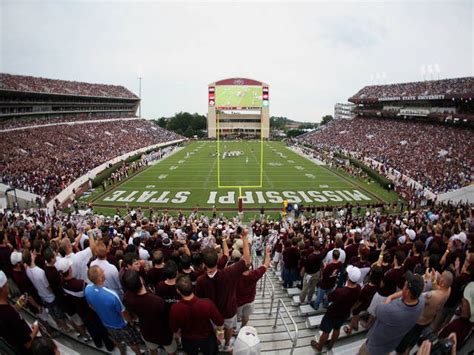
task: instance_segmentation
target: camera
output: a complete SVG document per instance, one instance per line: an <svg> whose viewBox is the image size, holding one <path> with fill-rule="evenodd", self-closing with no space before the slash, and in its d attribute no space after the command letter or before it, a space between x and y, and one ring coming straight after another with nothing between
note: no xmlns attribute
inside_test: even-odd
<svg viewBox="0 0 474 355"><path fill-rule="evenodd" d="M419 346L424 340L429 340L432 344L431 351L430 355L447 355L451 354L451 351L454 345L453 341L447 338L439 339L437 335L431 327L426 327L422 332L419 339L418 344Z"/></svg>

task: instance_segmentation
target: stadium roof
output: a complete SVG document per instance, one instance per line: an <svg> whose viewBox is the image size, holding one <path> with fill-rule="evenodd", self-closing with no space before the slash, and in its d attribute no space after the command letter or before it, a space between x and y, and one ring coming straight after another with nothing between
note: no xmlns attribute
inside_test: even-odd
<svg viewBox="0 0 474 355"><path fill-rule="evenodd" d="M38 77L0 73L0 91L13 91L29 93L35 93L59 95L77 96L98 97L129 99L139 99L136 95L126 88L118 85L100 84L72 81L61 80Z"/></svg>
<svg viewBox="0 0 474 355"><path fill-rule="evenodd" d="M209 84L209 86L224 85L239 85L260 86L267 86L269 85L253 79L243 78L229 78L221 80L220 80L213 83Z"/></svg>
<svg viewBox="0 0 474 355"><path fill-rule="evenodd" d="M428 100L441 100L457 98L470 99L474 98L474 77L466 77L462 78L425 81L394 84L366 86L348 100L355 103L386 101L405 101Z"/></svg>

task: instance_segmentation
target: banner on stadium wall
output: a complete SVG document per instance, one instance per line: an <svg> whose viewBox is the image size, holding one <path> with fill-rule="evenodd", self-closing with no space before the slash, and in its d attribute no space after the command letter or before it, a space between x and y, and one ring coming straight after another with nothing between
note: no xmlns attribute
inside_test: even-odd
<svg viewBox="0 0 474 355"><path fill-rule="evenodd" d="M400 96L384 97L378 98L379 103L380 102L387 101L406 101L427 100L443 100L445 99L445 95L419 95L417 96Z"/></svg>

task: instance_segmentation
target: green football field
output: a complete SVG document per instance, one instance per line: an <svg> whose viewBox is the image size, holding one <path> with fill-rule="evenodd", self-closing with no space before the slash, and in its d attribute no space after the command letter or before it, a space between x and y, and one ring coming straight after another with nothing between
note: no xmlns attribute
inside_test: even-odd
<svg viewBox="0 0 474 355"><path fill-rule="evenodd" d="M153 207L159 210L191 210L197 207L202 211L211 211L214 205L218 210L235 213L237 209L238 197L242 195L245 210L256 213L262 205L269 211L280 211L284 200L305 205L327 206L332 205L341 206L348 203L364 205L382 201L390 202L396 199L396 194L387 192L375 183L370 183L350 177L339 171L333 171L326 167L318 165L294 152L281 142L263 142L263 164L261 164L261 143L257 141L220 141L220 160L217 155L217 142L194 142L154 165L149 166L126 180L102 193L96 193L93 198L95 208L109 214L116 207L138 206L145 208Z"/></svg>
<svg viewBox="0 0 474 355"><path fill-rule="evenodd" d="M216 91L215 93L216 101L215 105L218 107L262 107L262 86L252 86L224 85L222 86L216 86Z"/></svg>

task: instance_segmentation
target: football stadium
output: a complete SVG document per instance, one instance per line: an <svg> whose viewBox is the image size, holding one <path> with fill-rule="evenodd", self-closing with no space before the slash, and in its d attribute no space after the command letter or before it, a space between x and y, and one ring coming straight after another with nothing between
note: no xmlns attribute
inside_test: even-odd
<svg viewBox="0 0 474 355"><path fill-rule="evenodd" d="M331 21L312 14L318 10L343 16L346 10L327 3L252 5L277 17L277 24L259 24L254 15L244 12L254 24L249 33L232 20L215 23L230 12L238 17L242 10L230 4L103 4L72 2L65 7L60 1L45 9L32 4L0 4L7 14L4 27L13 35L0 44L5 59L0 69L0 354L42 355L54 354L303 355L472 354L474 347L474 74L462 60L445 59L446 77L437 64L422 65L421 76L408 73L417 62L417 45L402 43L415 54L398 62L392 78L379 72L370 80L360 78L367 65L359 61L360 52L372 67L393 60L379 40L366 32L369 24L396 49L400 44L394 34L405 33L405 26L375 27L368 10L387 16L376 4L343 4L361 19L343 23L335 19L336 32L331 32ZM461 37L473 28L472 3L459 1L458 8L442 1L429 10L398 1L386 6L407 27L423 23L428 33L438 33L433 24ZM440 55L437 47L465 48L465 39L427 37L429 57ZM143 48L151 57L141 56L146 74L128 74L135 69L122 64L134 56L130 48ZM326 62L319 79L309 77L305 57ZM281 32L288 14L296 15L300 38ZM133 34L146 34L155 25L171 38L156 37L153 46ZM181 16L191 22L178 25L191 39L191 55L180 32L167 31ZM233 35L249 39L246 50L226 47ZM103 46L92 60L82 49L94 39ZM136 26L126 34L115 21L123 16ZM341 48L353 62L350 69L337 65ZM257 28L263 33L261 47L270 50L268 58L253 42ZM53 14L64 15L72 24L45 23ZM317 20L325 23L319 37L310 37ZM200 15L209 16L199 31L194 20ZM267 41L280 44L285 51L273 52ZM38 34L52 40L37 48ZM12 19L25 15L25 29ZM296 37L302 53L291 51ZM77 20L89 25L79 29L71 25ZM341 75L327 79L334 66ZM455 13L458 28L446 18ZM321 44L331 55L316 49ZM288 51L292 64L284 64ZM182 65L191 57L194 65ZM276 70L274 62L288 70Z"/></svg>

